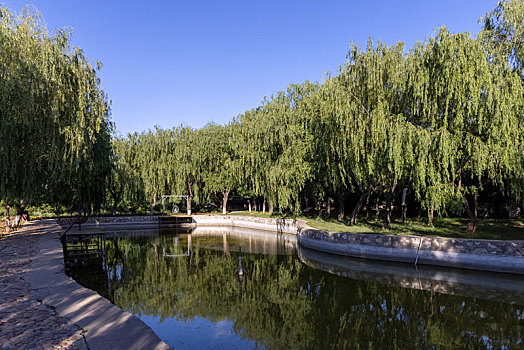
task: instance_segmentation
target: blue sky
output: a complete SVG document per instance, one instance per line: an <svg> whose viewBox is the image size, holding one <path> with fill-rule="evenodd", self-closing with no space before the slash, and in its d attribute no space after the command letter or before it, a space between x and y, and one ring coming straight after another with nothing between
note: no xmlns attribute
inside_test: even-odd
<svg viewBox="0 0 524 350"><path fill-rule="evenodd" d="M299 83L306 80L321 81L327 71L335 72L340 64L344 63L350 41L364 48L369 37L392 45L399 40L405 42L408 48L434 32L435 28L445 25L453 32L469 31L474 34L480 30L477 20L497 5L495 0L371 1L270 1L247 0L241 1L109 1L36 0L32 1L0 0L3 4L18 12L29 2L37 7L50 30L65 27L74 28L73 43L83 49L87 57L101 61L105 65L100 73L102 86L112 101L112 118L120 134L146 130L156 125L166 128L183 124L198 128L211 121L222 124L247 110L258 106L263 98L284 89L291 83Z"/></svg>

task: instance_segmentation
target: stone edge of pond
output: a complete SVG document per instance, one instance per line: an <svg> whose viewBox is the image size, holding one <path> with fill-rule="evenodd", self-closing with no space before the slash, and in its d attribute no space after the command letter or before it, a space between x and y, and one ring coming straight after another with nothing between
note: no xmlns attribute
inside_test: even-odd
<svg viewBox="0 0 524 350"><path fill-rule="evenodd" d="M179 226L183 227L188 226L229 226L282 233L297 235L301 229L310 228L307 224L305 220L295 219L285 219L265 218L231 215L192 215L192 224L166 225L169 226ZM113 217L91 217L84 223L80 226L87 228L102 226L127 228L125 227L138 227L155 226L160 223L160 216L117 216ZM60 219L59 223L64 230L73 222L74 218Z"/></svg>
<svg viewBox="0 0 524 350"><path fill-rule="evenodd" d="M231 215L194 215L193 220L197 227L206 226L229 226L260 230L291 234L296 235L301 229L310 228L307 224L305 220L295 219L285 219L265 218Z"/></svg>
<svg viewBox="0 0 524 350"><path fill-rule="evenodd" d="M524 240L512 241L463 239L438 237L423 237L403 235L360 234L352 233L337 233L307 228L300 231L297 238L299 244L308 248L334 254L355 257L406 263L443 266L505 273L524 274Z"/></svg>
<svg viewBox="0 0 524 350"><path fill-rule="evenodd" d="M434 237L424 237L405 235L362 234L354 233L338 233L315 229L308 226L305 220L293 219L281 219L234 215L192 215L193 223L197 226L230 226L292 234L297 235L297 243L308 248L339 255L388 261L452 267L486 271L520 274L524 274L524 241L520 240L512 241ZM149 224L158 223L158 216L128 216L126 217L94 217L89 219L87 223L98 225L129 224Z"/></svg>
<svg viewBox="0 0 524 350"><path fill-rule="evenodd" d="M30 268L25 272L24 277L30 286L32 297L54 310L58 316L66 318L73 324L83 330L83 335L89 349L128 349L132 348L149 349L171 349L145 323L130 313L124 311L97 293L80 285L65 274L64 270L62 246L58 239L58 234L64 230L57 224L56 220L41 220L34 225L40 225L39 246L38 253L33 257Z"/></svg>

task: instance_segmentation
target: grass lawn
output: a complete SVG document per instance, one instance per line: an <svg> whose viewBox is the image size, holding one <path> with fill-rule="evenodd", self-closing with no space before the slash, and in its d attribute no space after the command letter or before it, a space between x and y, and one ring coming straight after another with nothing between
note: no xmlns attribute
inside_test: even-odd
<svg viewBox="0 0 524 350"><path fill-rule="evenodd" d="M437 236L455 238L492 239L501 240L524 240L524 220L486 219L479 219L478 230L476 233L469 233L466 229L469 220L461 218L435 218L434 222L434 226L427 226L427 219L408 219L406 225L402 225L399 220L392 222L388 230L381 230L381 221L377 222L373 220L359 220L358 224L353 226L349 226L339 222L335 219L327 219L316 217L297 216L296 218L305 220L309 226L318 229L334 232L363 233L370 233L396 235ZM277 214L270 216L266 213L241 211L228 214L235 215L252 216L270 218L295 218L291 216L284 216Z"/></svg>

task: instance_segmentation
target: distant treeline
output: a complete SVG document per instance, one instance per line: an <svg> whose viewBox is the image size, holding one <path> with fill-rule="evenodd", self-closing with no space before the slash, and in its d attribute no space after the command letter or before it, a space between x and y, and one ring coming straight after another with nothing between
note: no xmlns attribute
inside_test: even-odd
<svg viewBox="0 0 524 350"><path fill-rule="evenodd" d="M100 208L99 183L107 183L108 197L115 212L121 203L151 203L152 210L163 193L188 194L193 207L219 201L224 211L231 195L262 202L264 210L296 213L323 202L327 211L336 206L339 219L355 223L360 211L371 206L383 212L383 227L388 228L393 208L400 208L403 218L409 206L411 213L424 210L431 222L434 215L467 215L471 220L468 230L476 230L478 217L499 208L488 208L485 203L521 203L524 184L524 73L524 1L502 1L483 19L484 29L473 38L469 33L452 34L444 26L433 36L407 51L402 43L390 46L370 41L365 50L351 46L345 63L322 83L295 84L267 99L258 107L235 118L225 126L211 124L198 130L183 126L166 130L160 129L111 139L112 153L108 146L110 130L105 96L99 90L95 72L77 49L67 51L65 33L60 33L50 41L61 59L94 75L93 83L79 86L92 89L71 97L64 94L78 91L65 85L62 93L47 102L49 78L42 77L44 87L33 83L13 84L43 99L46 108L41 109L37 98L32 110L16 110L10 105L0 104L3 138L5 122L13 129L36 128L42 122L36 113L53 116L47 125L51 136L37 135L59 150L42 159L36 156L47 149L29 136L27 145L35 145L37 153L23 153L22 161L18 159L27 143L10 135L1 142L0 154L14 152L9 161L0 161L0 166L12 175L0 188L1 198L34 200L41 198L52 203L85 202ZM35 169L28 179L21 180L23 172L11 168L17 161ZM2 76L0 83L0 98L11 97L12 92ZM53 136L71 148L55 147ZM2 33L23 35L7 26ZM67 115L69 124L61 124L60 113ZM0 62L0 74L12 63ZM42 54L33 54L39 68ZM45 40L35 38L41 46L47 45ZM30 184L30 197L23 191ZM37 158L44 164L32 165ZM19 67L28 61L20 59ZM46 176L52 170L56 176Z"/></svg>

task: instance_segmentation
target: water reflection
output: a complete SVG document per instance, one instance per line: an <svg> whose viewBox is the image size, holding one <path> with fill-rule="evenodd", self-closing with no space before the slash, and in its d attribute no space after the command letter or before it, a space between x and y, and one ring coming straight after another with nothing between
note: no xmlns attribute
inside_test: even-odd
<svg viewBox="0 0 524 350"><path fill-rule="evenodd" d="M104 295L114 303L143 319L169 344L176 348L200 348L209 346L201 342L198 329L223 335L212 342L212 346L231 348L308 349L343 348L419 348L450 347L454 348L515 347L522 346L524 306L510 304L523 299L480 297L470 291L475 287L463 289L460 283L473 286L470 281L485 277L440 270L413 271L411 266L374 265L361 261L347 261L300 249L297 254L294 236L224 228L194 230L191 234L165 234L131 238L115 237L108 240L108 263L105 269L73 271L75 279ZM520 282L501 279L497 291L518 292ZM236 275L240 247L245 275L240 282ZM486 284L477 284L477 289L495 289L496 279Z"/></svg>

